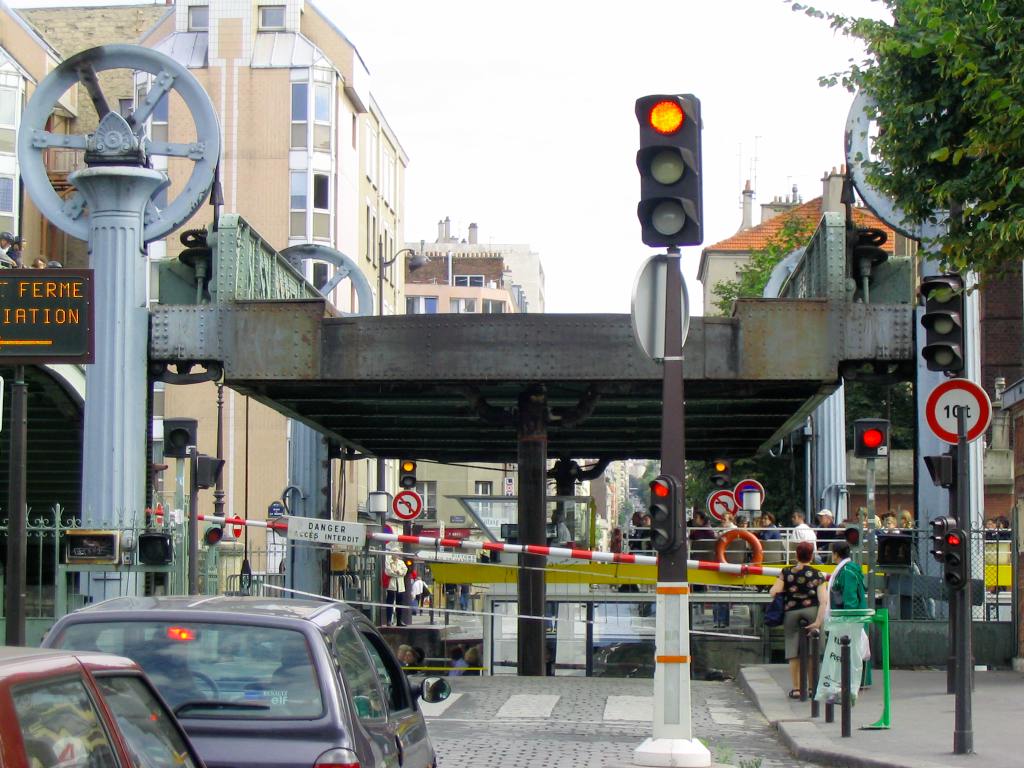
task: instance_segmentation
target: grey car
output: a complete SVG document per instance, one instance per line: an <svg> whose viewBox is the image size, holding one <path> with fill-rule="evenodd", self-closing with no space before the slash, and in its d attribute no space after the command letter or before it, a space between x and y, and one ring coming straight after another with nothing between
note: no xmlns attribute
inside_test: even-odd
<svg viewBox="0 0 1024 768"><path fill-rule="evenodd" d="M414 688L378 631L359 611L340 603L288 599L231 597L128 597L104 601L59 619L44 641L44 647L110 652L131 658L138 663L171 706L208 768L427 768L437 763L417 699L436 701L446 698L450 689L442 678L428 678Z"/></svg>

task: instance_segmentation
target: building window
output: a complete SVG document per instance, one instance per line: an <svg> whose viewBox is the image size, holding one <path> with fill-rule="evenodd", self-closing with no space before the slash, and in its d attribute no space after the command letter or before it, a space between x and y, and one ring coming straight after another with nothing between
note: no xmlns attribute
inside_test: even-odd
<svg viewBox="0 0 1024 768"><path fill-rule="evenodd" d="M306 220L307 200L307 175L305 171L291 171L290 176L290 219L289 236L305 238L307 234Z"/></svg>
<svg viewBox="0 0 1024 768"><path fill-rule="evenodd" d="M493 481L475 481L474 486L474 494L477 495L487 495L485 496L493 495Z"/></svg>
<svg viewBox="0 0 1024 768"><path fill-rule="evenodd" d="M364 245L364 256L368 262L372 261L372 247L371 245L373 236L372 227L372 217L370 208L367 205L366 212L365 230L366 230Z"/></svg>
<svg viewBox="0 0 1024 768"><path fill-rule="evenodd" d="M7 231L15 231L14 220L14 177L0 176L0 229Z"/></svg>
<svg viewBox="0 0 1024 768"><path fill-rule="evenodd" d="M418 296L414 297L407 297L406 314L436 314L438 311L438 297L434 296Z"/></svg>
<svg viewBox="0 0 1024 768"><path fill-rule="evenodd" d="M118 113L123 117L127 119L134 110L134 100L131 98L118 98Z"/></svg>
<svg viewBox="0 0 1024 768"><path fill-rule="evenodd" d="M291 102L291 148L307 148L308 99L308 84L301 82L292 83Z"/></svg>
<svg viewBox="0 0 1024 768"><path fill-rule="evenodd" d="M314 150L330 151L332 144L331 114L332 110L331 87L323 83L315 83L314 88L314 141L313 146Z"/></svg>
<svg viewBox="0 0 1024 768"><path fill-rule="evenodd" d="M450 313L460 314L467 313L477 313L477 301L473 298L452 298L450 301Z"/></svg>
<svg viewBox="0 0 1024 768"><path fill-rule="evenodd" d="M484 277L481 275L455 275L453 278L454 282L453 284L458 287L484 287Z"/></svg>
<svg viewBox="0 0 1024 768"><path fill-rule="evenodd" d="M285 6L279 5L268 5L259 7L260 18L260 30L281 30L285 29Z"/></svg>
<svg viewBox="0 0 1024 768"><path fill-rule="evenodd" d="M314 173L313 178L312 200L313 214L313 238L330 239L330 186L328 174Z"/></svg>
<svg viewBox="0 0 1024 768"><path fill-rule="evenodd" d="M482 303L483 307L482 311L485 313L499 314L504 313L505 305L503 301L483 299Z"/></svg>
<svg viewBox="0 0 1024 768"><path fill-rule="evenodd" d="M420 495L423 501L423 512L419 520L437 520L437 485L436 481L425 481L423 482L418 482L415 487L416 492Z"/></svg>
<svg viewBox="0 0 1024 768"><path fill-rule="evenodd" d="M209 27L209 8L205 5L197 5L189 8L188 13L188 27L189 31L207 31Z"/></svg>
<svg viewBox="0 0 1024 768"><path fill-rule="evenodd" d="M330 278L330 265L324 262L313 261L312 282L319 292L328 282Z"/></svg>
<svg viewBox="0 0 1024 768"><path fill-rule="evenodd" d="M0 152L13 154L16 150L16 130L17 108L19 97L18 89L8 88L0 88Z"/></svg>

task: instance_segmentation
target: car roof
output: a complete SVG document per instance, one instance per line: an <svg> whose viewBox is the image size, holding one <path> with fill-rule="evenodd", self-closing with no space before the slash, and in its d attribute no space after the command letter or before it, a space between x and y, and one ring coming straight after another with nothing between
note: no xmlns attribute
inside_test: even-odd
<svg viewBox="0 0 1024 768"><path fill-rule="evenodd" d="M340 611L345 614L359 614L355 609L341 602L279 597L211 596L159 596L137 597L128 596L110 599L79 609L76 614L120 613L129 612L200 612L214 614L262 616L308 620L325 611Z"/></svg>
<svg viewBox="0 0 1024 768"><path fill-rule="evenodd" d="M27 673L45 674L83 666L93 670L109 670L139 669L133 660L120 656L96 652L78 652L65 650L11 647L0 647L0 681L12 676Z"/></svg>

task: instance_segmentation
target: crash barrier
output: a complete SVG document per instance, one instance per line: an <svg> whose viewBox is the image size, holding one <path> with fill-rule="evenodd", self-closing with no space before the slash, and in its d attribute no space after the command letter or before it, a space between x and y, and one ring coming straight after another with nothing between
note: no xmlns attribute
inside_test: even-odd
<svg viewBox="0 0 1024 768"><path fill-rule="evenodd" d="M870 725L862 726L862 730L888 730L891 726L891 684L889 660L889 630L888 611L884 609L833 609L829 614L825 627L828 637L815 694L815 698L826 703L826 722L832 722L834 716L831 710L838 698L843 709L842 715L846 720L842 727L844 736L849 736L848 710L856 700L860 684L866 646L866 629L872 627L877 631L881 656L883 695L883 710L879 719ZM867 665L873 665L873 659L867 659Z"/></svg>

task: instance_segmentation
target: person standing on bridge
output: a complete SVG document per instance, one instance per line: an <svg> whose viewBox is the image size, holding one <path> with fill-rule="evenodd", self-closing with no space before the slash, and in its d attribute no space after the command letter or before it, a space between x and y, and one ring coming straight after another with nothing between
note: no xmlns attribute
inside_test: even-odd
<svg viewBox="0 0 1024 768"><path fill-rule="evenodd" d="M827 580L824 574L813 567L811 563L815 555L815 545L809 541L800 541L796 547L797 564L783 569L768 592L772 596L784 594L784 623L785 653L790 668L792 688L788 694L790 698L800 699L799 669L799 634L811 628L820 628L823 623L829 600Z"/></svg>

